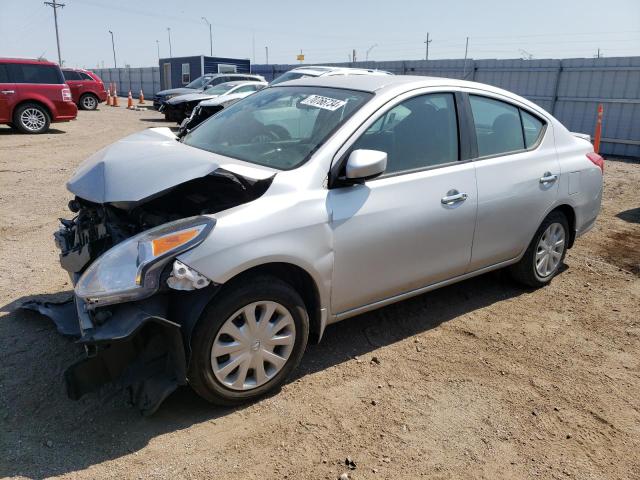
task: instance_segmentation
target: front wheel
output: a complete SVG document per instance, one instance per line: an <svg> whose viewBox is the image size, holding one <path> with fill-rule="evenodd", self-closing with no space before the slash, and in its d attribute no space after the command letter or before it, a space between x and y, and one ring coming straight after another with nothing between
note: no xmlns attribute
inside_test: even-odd
<svg viewBox="0 0 640 480"><path fill-rule="evenodd" d="M265 276L224 288L205 311L192 335L192 356L188 375L191 386L200 396L212 403L229 406L254 400L280 387L299 363L306 347L309 330L309 320L303 301L298 293L288 284L274 277Z"/></svg>
<svg viewBox="0 0 640 480"><path fill-rule="evenodd" d="M566 254L569 229L568 222L564 214L558 211L554 211L547 216L538 229L521 260L517 263L510 267L510 274L519 282L532 287L541 287L549 283L558 272Z"/></svg>

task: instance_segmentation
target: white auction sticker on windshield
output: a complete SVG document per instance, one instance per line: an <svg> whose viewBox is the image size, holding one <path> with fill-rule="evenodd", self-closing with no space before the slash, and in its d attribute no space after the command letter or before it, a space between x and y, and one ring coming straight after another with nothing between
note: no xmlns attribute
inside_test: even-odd
<svg viewBox="0 0 640 480"><path fill-rule="evenodd" d="M346 101L318 95L311 95L304 100L299 103L301 104L311 106L327 110L334 111L342 107L346 104Z"/></svg>

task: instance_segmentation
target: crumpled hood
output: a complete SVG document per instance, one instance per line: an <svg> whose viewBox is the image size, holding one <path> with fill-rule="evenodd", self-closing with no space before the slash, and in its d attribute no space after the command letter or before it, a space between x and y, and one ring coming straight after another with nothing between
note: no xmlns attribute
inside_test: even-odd
<svg viewBox="0 0 640 480"><path fill-rule="evenodd" d="M275 170L249 164L180 143L168 127L150 129L128 136L97 152L82 163L67 184L67 189L78 197L95 203L138 202L187 181L205 176L220 168L253 180L261 180L273 175Z"/></svg>
<svg viewBox="0 0 640 480"><path fill-rule="evenodd" d="M192 93L201 91L203 90L198 90L194 89L181 87L182 88L178 88L163 90L156 93L156 96L161 97L165 97L168 95L174 95L178 94L179 95Z"/></svg>
<svg viewBox="0 0 640 480"><path fill-rule="evenodd" d="M189 93L187 94L181 95L171 98L166 102L173 105L180 103L189 102L199 100L204 100L214 98L218 95L209 95L202 93Z"/></svg>
<svg viewBox="0 0 640 480"><path fill-rule="evenodd" d="M214 98L204 100L199 104L202 106L213 106L217 105L234 100L238 100L246 97L256 92L243 92L241 93L235 93L224 95L218 96Z"/></svg>

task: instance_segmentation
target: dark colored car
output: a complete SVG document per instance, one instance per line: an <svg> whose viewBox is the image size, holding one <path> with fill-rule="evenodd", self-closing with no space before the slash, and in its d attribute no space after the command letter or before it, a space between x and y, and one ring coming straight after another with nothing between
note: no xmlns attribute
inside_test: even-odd
<svg viewBox="0 0 640 480"><path fill-rule="evenodd" d="M24 133L38 134L46 132L52 122L63 122L75 119L77 115L77 107L73 101L70 89L66 84L61 70L57 64L43 60L25 59L0 58L0 124L7 124Z"/></svg>
<svg viewBox="0 0 640 480"><path fill-rule="evenodd" d="M264 81L264 77L259 75L243 74L226 73L224 74L206 74L194 80L184 87L164 90L157 92L154 97L153 107L158 111L166 101L173 97L190 93L195 93L203 91L207 87L231 81L238 81L242 80L255 81Z"/></svg>
<svg viewBox="0 0 640 480"><path fill-rule="evenodd" d="M65 79L70 88L73 100L80 109L87 110L95 110L100 102L105 102L107 98L107 94L104 84L98 75L88 70L80 69L70 69L64 68L62 71Z"/></svg>

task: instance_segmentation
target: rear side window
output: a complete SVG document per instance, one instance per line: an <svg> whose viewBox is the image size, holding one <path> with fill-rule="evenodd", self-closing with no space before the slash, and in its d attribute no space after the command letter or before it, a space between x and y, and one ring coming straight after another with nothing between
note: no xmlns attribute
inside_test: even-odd
<svg viewBox="0 0 640 480"><path fill-rule="evenodd" d="M9 78L7 69L6 65L2 64L0 64L0 83L9 83Z"/></svg>
<svg viewBox="0 0 640 480"><path fill-rule="evenodd" d="M63 70L63 75L66 81L71 80L73 81L82 79L78 72L73 71Z"/></svg>
<svg viewBox="0 0 640 480"><path fill-rule="evenodd" d="M544 124L537 118L532 115L521 109L521 115L526 148L530 148L536 144L542 132Z"/></svg>
<svg viewBox="0 0 640 480"><path fill-rule="evenodd" d="M516 151L525 149L524 144L523 132L518 108L505 102L475 95L470 95L469 97L474 121L478 148L478 153L480 157Z"/></svg>
<svg viewBox="0 0 640 480"><path fill-rule="evenodd" d="M64 84L64 79L58 66L50 65L23 64L9 64L14 83L48 84Z"/></svg>
<svg viewBox="0 0 640 480"><path fill-rule="evenodd" d="M256 91L256 86L252 85L246 85L236 89L233 93L241 93L252 92Z"/></svg>
<svg viewBox="0 0 640 480"><path fill-rule="evenodd" d="M456 108L453 94L447 93L423 95L409 99L395 106L372 124L367 130L352 146L350 150L367 149L385 151L387 155L387 168L385 173L394 173L430 167L458 161L458 134Z"/></svg>

